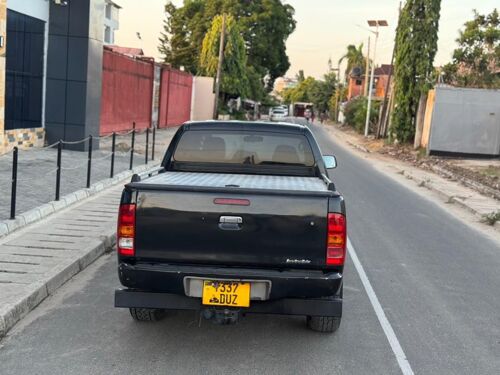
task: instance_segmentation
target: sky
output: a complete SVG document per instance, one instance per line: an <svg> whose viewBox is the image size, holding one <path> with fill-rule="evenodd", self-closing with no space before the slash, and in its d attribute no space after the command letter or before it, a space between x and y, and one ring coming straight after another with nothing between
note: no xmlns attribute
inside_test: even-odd
<svg viewBox="0 0 500 375"><path fill-rule="evenodd" d="M375 60L377 64L390 63L398 14L399 0L283 0L295 8L296 29L287 42L287 51L292 66L286 75L292 77L300 70L304 70L306 75L320 78L328 69L327 63L330 57L334 65L345 52L347 45L364 43L365 54L369 35L372 35L371 51L370 55L373 59L373 36L368 29L367 19L386 19L390 27L381 28ZM143 48L147 55L160 59L157 47L164 17L163 8L166 0L114 0L123 7L120 12L120 30L115 33L115 43L122 46ZM438 66L449 62L456 44L455 40L458 36L458 31L466 21L472 18L472 10L476 9L481 13L489 13L499 4L497 0L442 0L438 50L434 64ZM181 5L183 0L173 0L175 5ZM137 38L136 32L140 32L142 41Z"/></svg>

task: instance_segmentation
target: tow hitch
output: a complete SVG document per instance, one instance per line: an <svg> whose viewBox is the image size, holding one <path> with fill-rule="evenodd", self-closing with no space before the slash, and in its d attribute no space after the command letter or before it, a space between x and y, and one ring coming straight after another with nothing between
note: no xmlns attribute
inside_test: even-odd
<svg viewBox="0 0 500 375"><path fill-rule="evenodd" d="M240 312L239 310L223 309L208 308L203 310L202 311L202 316L207 320L212 320L215 324L224 325L237 324Z"/></svg>

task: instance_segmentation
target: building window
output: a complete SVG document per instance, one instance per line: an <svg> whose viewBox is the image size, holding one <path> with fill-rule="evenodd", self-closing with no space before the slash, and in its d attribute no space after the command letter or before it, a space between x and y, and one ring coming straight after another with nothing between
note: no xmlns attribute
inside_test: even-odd
<svg viewBox="0 0 500 375"><path fill-rule="evenodd" d="M109 26L105 26L104 37L104 42L108 44L110 44L112 43L111 36L111 28Z"/></svg>
<svg viewBox="0 0 500 375"><path fill-rule="evenodd" d="M5 104L5 129L12 129L41 127L43 80L44 34L45 22L11 10L7 10L7 32L6 55L6 81Z"/></svg>
<svg viewBox="0 0 500 375"><path fill-rule="evenodd" d="M358 79L355 81L356 86L361 86L362 84L362 80Z"/></svg>
<svg viewBox="0 0 500 375"><path fill-rule="evenodd" d="M105 16L107 19L111 19L112 15L112 5L108 3L107 5L106 3L105 12Z"/></svg>
<svg viewBox="0 0 500 375"><path fill-rule="evenodd" d="M114 22L118 23L119 21L119 8L118 8L114 6L112 8L111 14L111 18Z"/></svg>

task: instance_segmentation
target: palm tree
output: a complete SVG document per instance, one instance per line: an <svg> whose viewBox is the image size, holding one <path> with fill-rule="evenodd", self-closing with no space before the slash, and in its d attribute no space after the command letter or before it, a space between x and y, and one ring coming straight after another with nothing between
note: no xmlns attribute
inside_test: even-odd
<svg viewBox="0 0 500 375"><path fill-rule="evenodd" d="M347 60L347 66L345 72L345 77L347 77L351 72L353 68L358 67L364 70L363 68L365 64L365 58L362 51L363 47L363 42L357 47L354 45L347 45L347 53L339 59L339 66L345 60Z"/></svg>

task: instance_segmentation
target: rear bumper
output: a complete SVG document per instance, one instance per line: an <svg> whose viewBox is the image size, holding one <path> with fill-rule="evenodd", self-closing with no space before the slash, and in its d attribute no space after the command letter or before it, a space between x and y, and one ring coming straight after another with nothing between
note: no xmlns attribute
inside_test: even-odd
<svg viewBox="0 0 500 375"><path fill-rule="evenodd" d="M325 273L318 270L288 270L284 271L260 269L233 268L210 266L198 266L140 263L134 265L121 262L118 267L119 277L122 285L130 289L151 292L159 292L185 296L184 281L185 277L194 277L210 279L255 280L265 280L271 282L271 289L268 300L279 300L287 298L320 299L336 297L341 298L340 293L342 282L342 274L338 272Z"/></svg>
<svg viewBox="0 0 500 375"><path fill-rule="evenodd" d="M320 316L326 316L341 317L342 313L342 299L338 297L323 299L309 299L287 298L275 300L263 301L252 301L249 308L241 308L240 311L246 313L278 314L285 315ZM123 307L128 308L132 307L151 308L156 308L176 310L200 310L205 307L201 304L201 299L174 294L155 292L147 292L125 289L120 289L115 291L115 307Z"/></svg>

